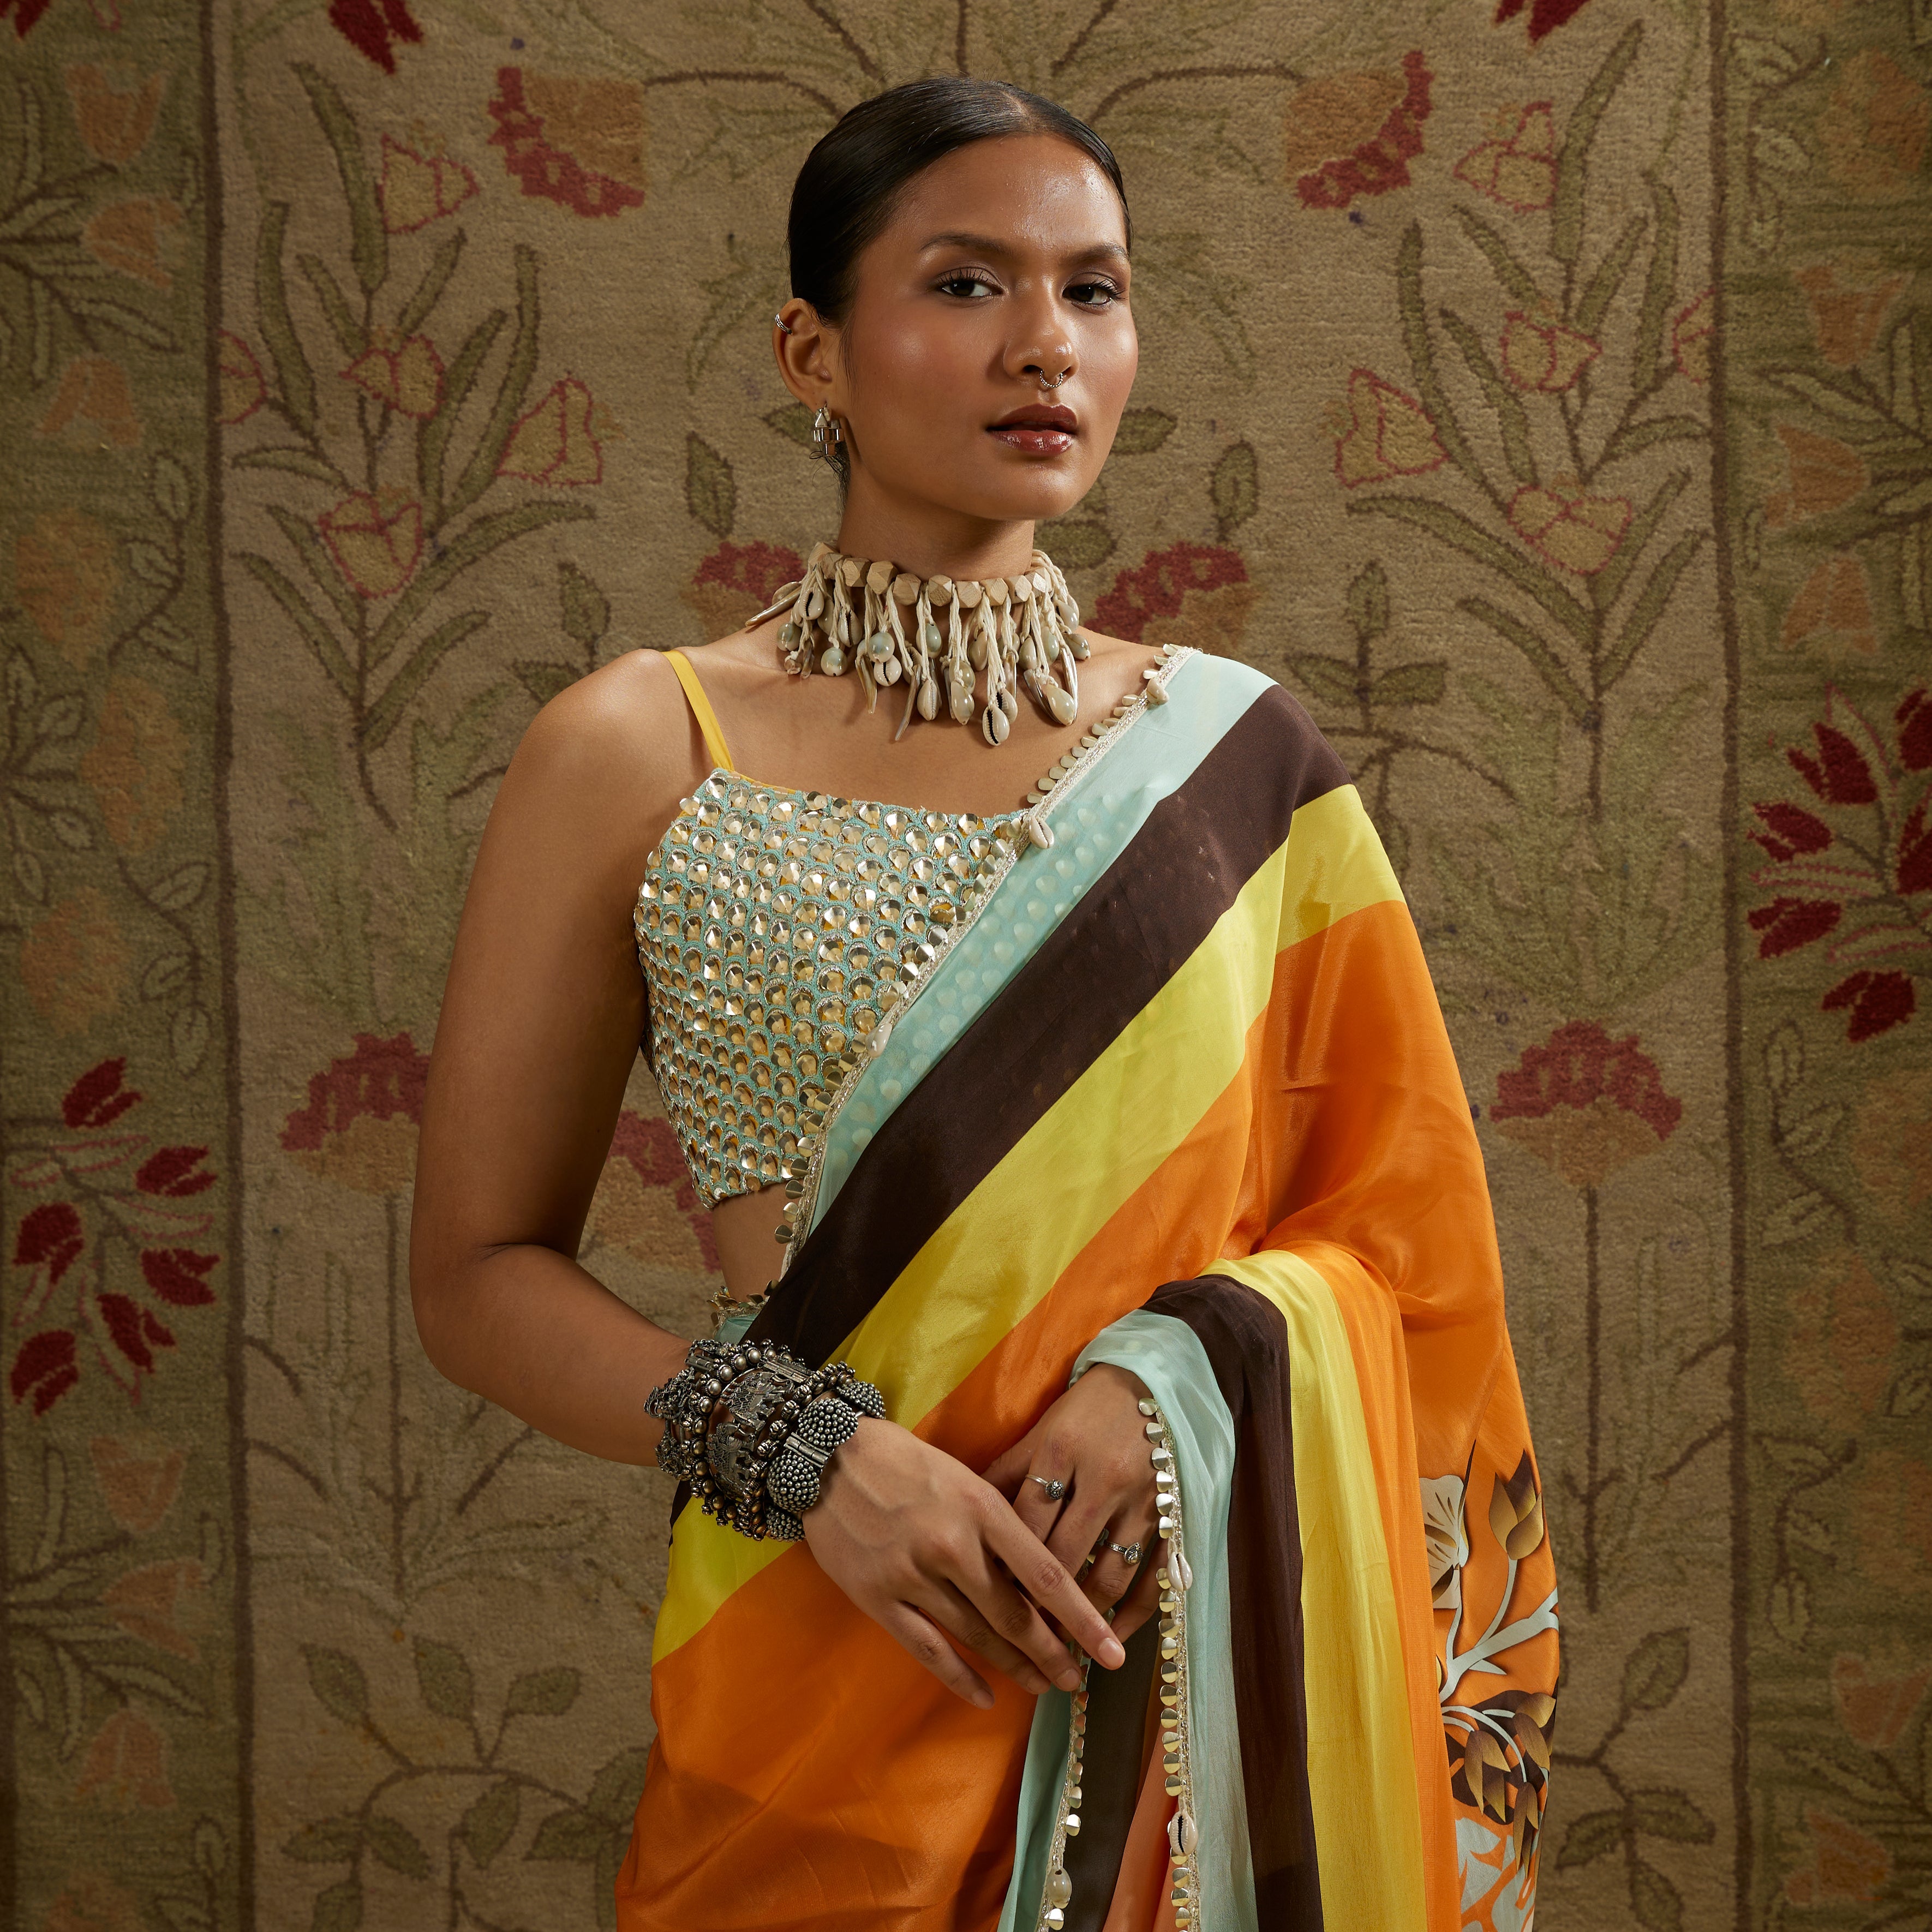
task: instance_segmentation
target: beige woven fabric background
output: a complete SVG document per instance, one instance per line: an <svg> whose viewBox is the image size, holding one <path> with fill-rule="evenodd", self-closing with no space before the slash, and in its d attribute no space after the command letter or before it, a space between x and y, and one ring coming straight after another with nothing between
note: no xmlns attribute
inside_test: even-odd
<svg viewBox="0 0 1932 1932"><path fill-rule="evenodd" d="M497 776L538 702L602 658L728 628L830 524L833 501L768 359L791 173L836 113L880 86L941 70L1004 76L1062 98L1117 145L1135 201L1144 375L1102 487L1046 541L1105 628L1240 655L1301 696L1355 769L1420 922L1488 1158L1564 1592L1566 1652L1540 1918L1548 1929L1926 1925L1932 1470L1927 1453L1932 1147L1928 602L1932 521L1932 15L1924 0L0 0L0 653L5 659L4 1464L0 1656L0 1922L42 1932L605 1924L643 1760L665 1485L560 1450L437 1381L410 1330L402 1248L423 1061L470 855ZM640 1072L591 1225L586 1262L650 1312L695 1332L712 1258L646 1076Z"/></svg>

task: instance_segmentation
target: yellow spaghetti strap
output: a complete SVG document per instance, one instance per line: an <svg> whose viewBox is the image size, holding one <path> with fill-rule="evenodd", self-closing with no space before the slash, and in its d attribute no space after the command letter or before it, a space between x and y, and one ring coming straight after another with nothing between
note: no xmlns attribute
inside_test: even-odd
<svg viewBox="0 0 1932 1932"><path fill-rule="evenodd" d="M708 750L717 766L735 776L736 771L714 711L693 668L680 650L673 650L664 652L682 686Z"/></svg>

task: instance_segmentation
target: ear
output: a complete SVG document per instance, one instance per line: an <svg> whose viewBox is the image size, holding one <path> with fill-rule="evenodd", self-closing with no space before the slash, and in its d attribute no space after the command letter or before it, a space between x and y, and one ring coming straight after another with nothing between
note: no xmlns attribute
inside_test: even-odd
<svg viewBox="0 0 1932 1932"><path fill-rule="evenodd" d="M839 328L824 321L809 304L794 296L779 310L772 331L775 358L782 380L796 399L815 412L820 405L834 400L842 388Z"/></svg>

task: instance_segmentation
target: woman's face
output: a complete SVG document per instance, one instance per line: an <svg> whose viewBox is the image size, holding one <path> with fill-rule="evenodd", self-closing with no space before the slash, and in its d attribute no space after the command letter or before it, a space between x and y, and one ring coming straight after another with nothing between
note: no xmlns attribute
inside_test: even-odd
<svg viewBox="0 0 1932 1932"><path fill-rule="evenodd" d="M987 525L1052 518L1072 508L1094 484L1110 448L1136 372L1138 344L1128 299L1130 272L1124 212L1111 182L1077 147L1049 135L1022 135L980 141L947 155L906 185L886 228L859 258L853 304L842 328L826 329L822 342L818 391L846 426L851 464L847 522L876 507L894 523L922 508Z"/></svg>

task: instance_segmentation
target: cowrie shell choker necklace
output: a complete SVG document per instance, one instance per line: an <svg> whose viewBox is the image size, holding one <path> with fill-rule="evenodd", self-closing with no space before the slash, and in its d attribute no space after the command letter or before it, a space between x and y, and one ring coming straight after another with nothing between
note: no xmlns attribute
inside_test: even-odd
<svg viewBox="0 0 1932 1932"><path fill-rule="evenodd" d="M1079 611L1056 564L1036 549L1025 572L1012 577L958 582L942 575L922 579L886 562L843 556L822 542L813 548L802 580L783 586L753 625L788 610L778 640L786 670L796 676L856 672L873 709L881 688L905 684L905 709L896 736L902 734L914 713L932 721L944 704L957 722L970 723L976 706L987 742L997 746L1006 740L1022 687L1058 725L1071 724L1078 713L1077 666L1090 650L1078 633Z"/></svg>

